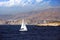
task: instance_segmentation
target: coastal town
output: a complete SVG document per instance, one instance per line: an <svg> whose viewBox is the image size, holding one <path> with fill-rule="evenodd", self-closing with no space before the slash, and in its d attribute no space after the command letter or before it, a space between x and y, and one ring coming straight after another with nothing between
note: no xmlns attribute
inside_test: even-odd
<svg viewBox="0 0 60 40"><path fill-rule="evenodd" d="M25 24L28 25L33 25L46 26L60 26L60 21L56 21L44 20L37 20L39 21L33 20L25 20ZM6 20L8 21L4 20L0 20L0 25L21 25L22 19L18 20Z"/></svg>

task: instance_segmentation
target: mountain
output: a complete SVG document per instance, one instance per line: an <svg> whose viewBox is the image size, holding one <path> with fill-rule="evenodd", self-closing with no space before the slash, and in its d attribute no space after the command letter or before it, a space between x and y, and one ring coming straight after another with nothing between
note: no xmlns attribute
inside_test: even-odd
<svg viewBox="0 0 60 40"><path fill-rule="evenodd" d="M34 23L38 24L39 23L43 23L44 20L49 21L60 21L60 8L51 8L49 9L41 10L40 12L40 10L34 14L28 17L26 20L30 20L30 23Z"/></svg>
<svg viewBox="0 0 60 40"><path fill-rule="evenodd" d="M60 19L60 8L48 8L50 9L41 10L33 11L25 13L18 13L10 15L0 15L0 19L8 19L6 20L11 19L16 19L25 18L36 19L36 18L41 19L45 19L43 20L48 19Z"/></svg>
<svg viewBox="0 0 60 40"><path fill-rule="evenodd" d="M11 20L9 21L17 24L18 23L22 20L20 19L25 19L25 21L29 24L33 24L37 23L35 24L42 23L44 21L42 20L46 20L50 21L48 20L53 21L60 21L60 8L48 8L50 9L41 10L33 11L25 13L19 13L11 15L0 15L0 19L8 21L7 20ZM17 21L14 21L15 20ZM9 23L9 22L8 22L8 23Z"/></svg>
<svg viewBox="0 0 60 40"><path fill-rule="evenodd" d="M45 20L49 19L52 20L56 20L54 19L60 20L60 8L49 8L51 9L47 9L40 11L41 12L34 14L36 15L31 15L30 18L33 19L39 19L42 20L40 19Z"/></svg>

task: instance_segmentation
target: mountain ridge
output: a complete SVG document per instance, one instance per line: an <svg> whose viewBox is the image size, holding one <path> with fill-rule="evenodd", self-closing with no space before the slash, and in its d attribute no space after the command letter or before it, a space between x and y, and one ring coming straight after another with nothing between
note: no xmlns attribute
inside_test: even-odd
<svg viewBox="0 0 60 40"><path fill-rule="evenodd" d="M27 12L27 13L17 13L17 14L13 14L13 15L0 15L0 19L2 19L5 20L6 19L6 20L9 20L9 19L20 19L20 18L22 19L22 18L26 18L27 19L27 18L33 19L33 16L35 18L37 17L41 19L46 19L48 17L48 18L50 17L50 20L52 18L53 19L53 16L54 16L54 18L57 17L58 19L60 19L60 16L59 15L60 15L60 8L50 8L50 9L45 9L45 10L37 10L37 11L31 11L31 12ZM44 18L44 17L46 17ZM59 18L58 18L59 17Z"/></svg>

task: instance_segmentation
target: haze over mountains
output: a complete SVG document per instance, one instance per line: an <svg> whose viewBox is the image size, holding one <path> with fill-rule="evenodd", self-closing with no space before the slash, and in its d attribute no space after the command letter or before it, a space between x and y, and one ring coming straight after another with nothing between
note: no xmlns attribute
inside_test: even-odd
<svg viewBox="0 0 60 40"><path fill-rule="evenodd" d="M26 19L24 20L29 24L34 24L43 23L43 20L47 20L50 21L48 20L53 21L60 21L60 8L48 8L50 9L41 10L33 11L24 13L20 13L8 15L0 15L0 23L5 24L20 24L22 19Z"/></svg>
<svg viewBox="0 0 60 40"><path fill-rule="evenodd" d="M47 20L48 19L52 20L56 19L59 20L60 18L60 8L49 8L51 9L46 9L41 11L38 13L33 16L35 17L31 16L31 18L40 19Z"/></svg>
<svg viewBox="0 0 60 40"><path fill-rule="evenodd" d="M60 19L60 8L48 8L50 9L41 10L33 11L25 13L20 13L8 15L0 15L0 19L7 20L11 19L14 20L15 19L19 19L23 18L27 19L31 18L29 19L45 19L43 20L48 19L54 19L52 20L56 19Z"/></svg>

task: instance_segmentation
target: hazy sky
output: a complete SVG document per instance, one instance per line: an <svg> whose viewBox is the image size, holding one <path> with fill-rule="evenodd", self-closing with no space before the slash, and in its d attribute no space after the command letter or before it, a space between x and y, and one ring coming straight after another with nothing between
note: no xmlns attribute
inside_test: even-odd
<svg viewBox="0 0 60 40"><path fill-rule="evenodd" d="M28 12L35 10L41 10L46 8L55 7L60 7L60 0L0 0L0 15L3 14L10 14L15 13Z"/></svg>

